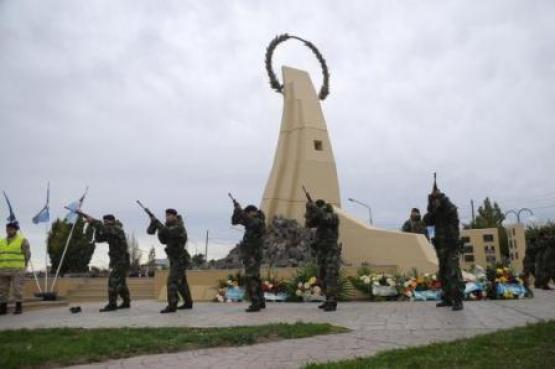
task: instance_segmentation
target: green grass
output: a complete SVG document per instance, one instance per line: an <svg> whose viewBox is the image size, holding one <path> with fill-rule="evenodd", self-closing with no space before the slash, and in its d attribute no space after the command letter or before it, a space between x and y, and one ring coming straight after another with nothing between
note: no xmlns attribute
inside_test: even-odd
<svg viewBox="0 0 555 369"><path fill-rule="evenodd" d="M292 324L272 324L249 327L209 328L148 328L92 329L68 328L0 331L0 369L48 368L64 365L87 363L146 354L173 352L209 347L246 345L277 340L308 337L316 335L347 332L347 329L326 324L299 323Z"/></svg>
<svg viewBox="0 0 555 369"><path fill-rule="evenodd" d="M477 369L481 368L488 369L500 368L505 369L546 369L555 367L555 321L549 321L471 338L445 343L438 343L419 347L386 351L370 357L324 364L309 364L303 369L429 369Z"/></svg>

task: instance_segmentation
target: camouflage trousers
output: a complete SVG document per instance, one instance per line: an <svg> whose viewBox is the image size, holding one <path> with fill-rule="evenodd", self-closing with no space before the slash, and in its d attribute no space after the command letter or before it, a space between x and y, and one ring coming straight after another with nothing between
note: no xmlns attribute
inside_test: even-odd
<svg viewBox="0 0 555 369"><path fill-rule="evenodd" d="M319 278L323 284L323 289L326 297L326 301L335 302L338 300L339 290L339 284L338 286L339 279L340 257L340 253L338 248L333 247L323 250L321 250L318 256L319 270Z"/></svg>
<svg viewBox="0 0 555 369"><path fill-rule="evenodd" d="M12 288L15 303L16 302L23 302L23 292L25 277L25 272L22 270L9 270L7 271L0 271L0 303L7 303L9 299L10 285Z"/></svg>
<svg viewBox="0 0 555 369"><path fill-rule="evenodd" d="M167 282L167 295L168 305L172 308L176 308L179 301L179 295L182 297L186 305L191 305L193 301L191 295L190 290L186 276L186 263L182 260L174 261L170 259L170 267Z"/></svg>
<svg viewBox="0 0 555 369"><path fill-rule="evenodd" d="M265 304L264 295L262 289L262 283L260 275L260 269L261 265L260 261L253 257L246 257L243 261L244 266L245 270L246 286L246 291L250 300L253 306L261 306Z"/></svg>
<svg viewBox="0 0 555 369"><path fill-rule="evenodd" d="M445 254L438 254L439 265L438 278L442 286L443 295L442 299L446 302L453 303L462 302L464 295L465 284L463 280L459 262L459 253L447 253Z"/></svg>
<svg viewBox="0 0 555 369"><path fill-rule="evenodd" d="M524 258L523 261L523 275L527 278L531 275L535 276L535 254L527 253Z"/></svg>
<svg viewBox="0 0 555 369"><path fill-rule="evenodd" d="M116 265L112 267L108 278L108 296L109 304L113 306L117 305L118 296L122 298L123 302L127 304L130 303L130 295L128 287L126 281L128 271L128 267L125 263L120 265Z"/></svg>

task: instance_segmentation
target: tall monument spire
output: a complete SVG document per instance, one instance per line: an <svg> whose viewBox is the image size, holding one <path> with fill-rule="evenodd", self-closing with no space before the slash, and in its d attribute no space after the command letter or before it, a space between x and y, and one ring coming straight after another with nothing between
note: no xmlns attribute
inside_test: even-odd
<svg viewBox="0 0 555 369"><path fill-rule="evenodd" d="M272 170L265 189L262 204L262 208L268 219L272 219L274 215L282 215L303 222L305 209L306 198L302 190L303 184L315 199L320 198L338 207L340 206L339 185L335 161L327 127L318 97L308 73L304 71L284 66L282 70L284 84L283 93L284 105L280 133Z"/></svg>

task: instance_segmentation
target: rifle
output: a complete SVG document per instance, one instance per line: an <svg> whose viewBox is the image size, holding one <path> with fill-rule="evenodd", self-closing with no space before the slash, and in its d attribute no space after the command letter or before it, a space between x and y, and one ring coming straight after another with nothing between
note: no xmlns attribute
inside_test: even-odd
<svg viewBox="0 0 555 369"><path fill-rule="evenodd" d="M95 218L85 213L78 209L72 209L66 206L64 206L64 208L72 212L77 214L78 215L84 217L88 222L89 218L91 221L97 220Z"/></svg>
<svg viewBox="0 0 555 369"><path fill-rule="evenodd" d="M236 207L240 207L240 205L237 201L231 194L232 193L228 193L228 195L233 202L234 206Z"/></svg>
<svg viewBox="0 0 555 369"><path fill-rule="evenodd" d="M154 214L138 200L136 200L137 204L145 211L150 218L155 220L158 221L158 220Z"/></svg>
<svg viewBox="0 0 555 369"><path fill-rule="evenodd" d="M302 188L306 196L309 203L313 203L313 200L311 196L307 190L306 189L304 185L303 184Z"/></svg>

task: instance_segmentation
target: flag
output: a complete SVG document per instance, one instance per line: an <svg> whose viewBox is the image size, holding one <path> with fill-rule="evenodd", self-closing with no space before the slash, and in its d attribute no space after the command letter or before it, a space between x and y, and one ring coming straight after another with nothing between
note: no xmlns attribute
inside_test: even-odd
<svg viewBox="0 0 555 369"><path fill-rule="evenodd" d="M67 206L66 208L70 209L70 212L66 215L65 220L69 223L74 223L76 222L78 217L77 213L75 213L76 210L80 210L88 191L88 186L84 193L79 200L75 201L68 205Z"/></svg>
<svg viewBox="0 0 555 369"><path fill-rule="evenodd" d="M6 202L8 206L10 215L9 216L7 219L8 222L17 222L17 220L14 213L10 202L5 192L3 192Z"/></svg>
<svg viewBox="0 0 555 369"><path fill-rule="evenodd" d="M46 205L42 208L36 216L32 218L32 222L35 224L44 223L50 222L49 207L50 188L48 183L47 192Z"/></svg>

